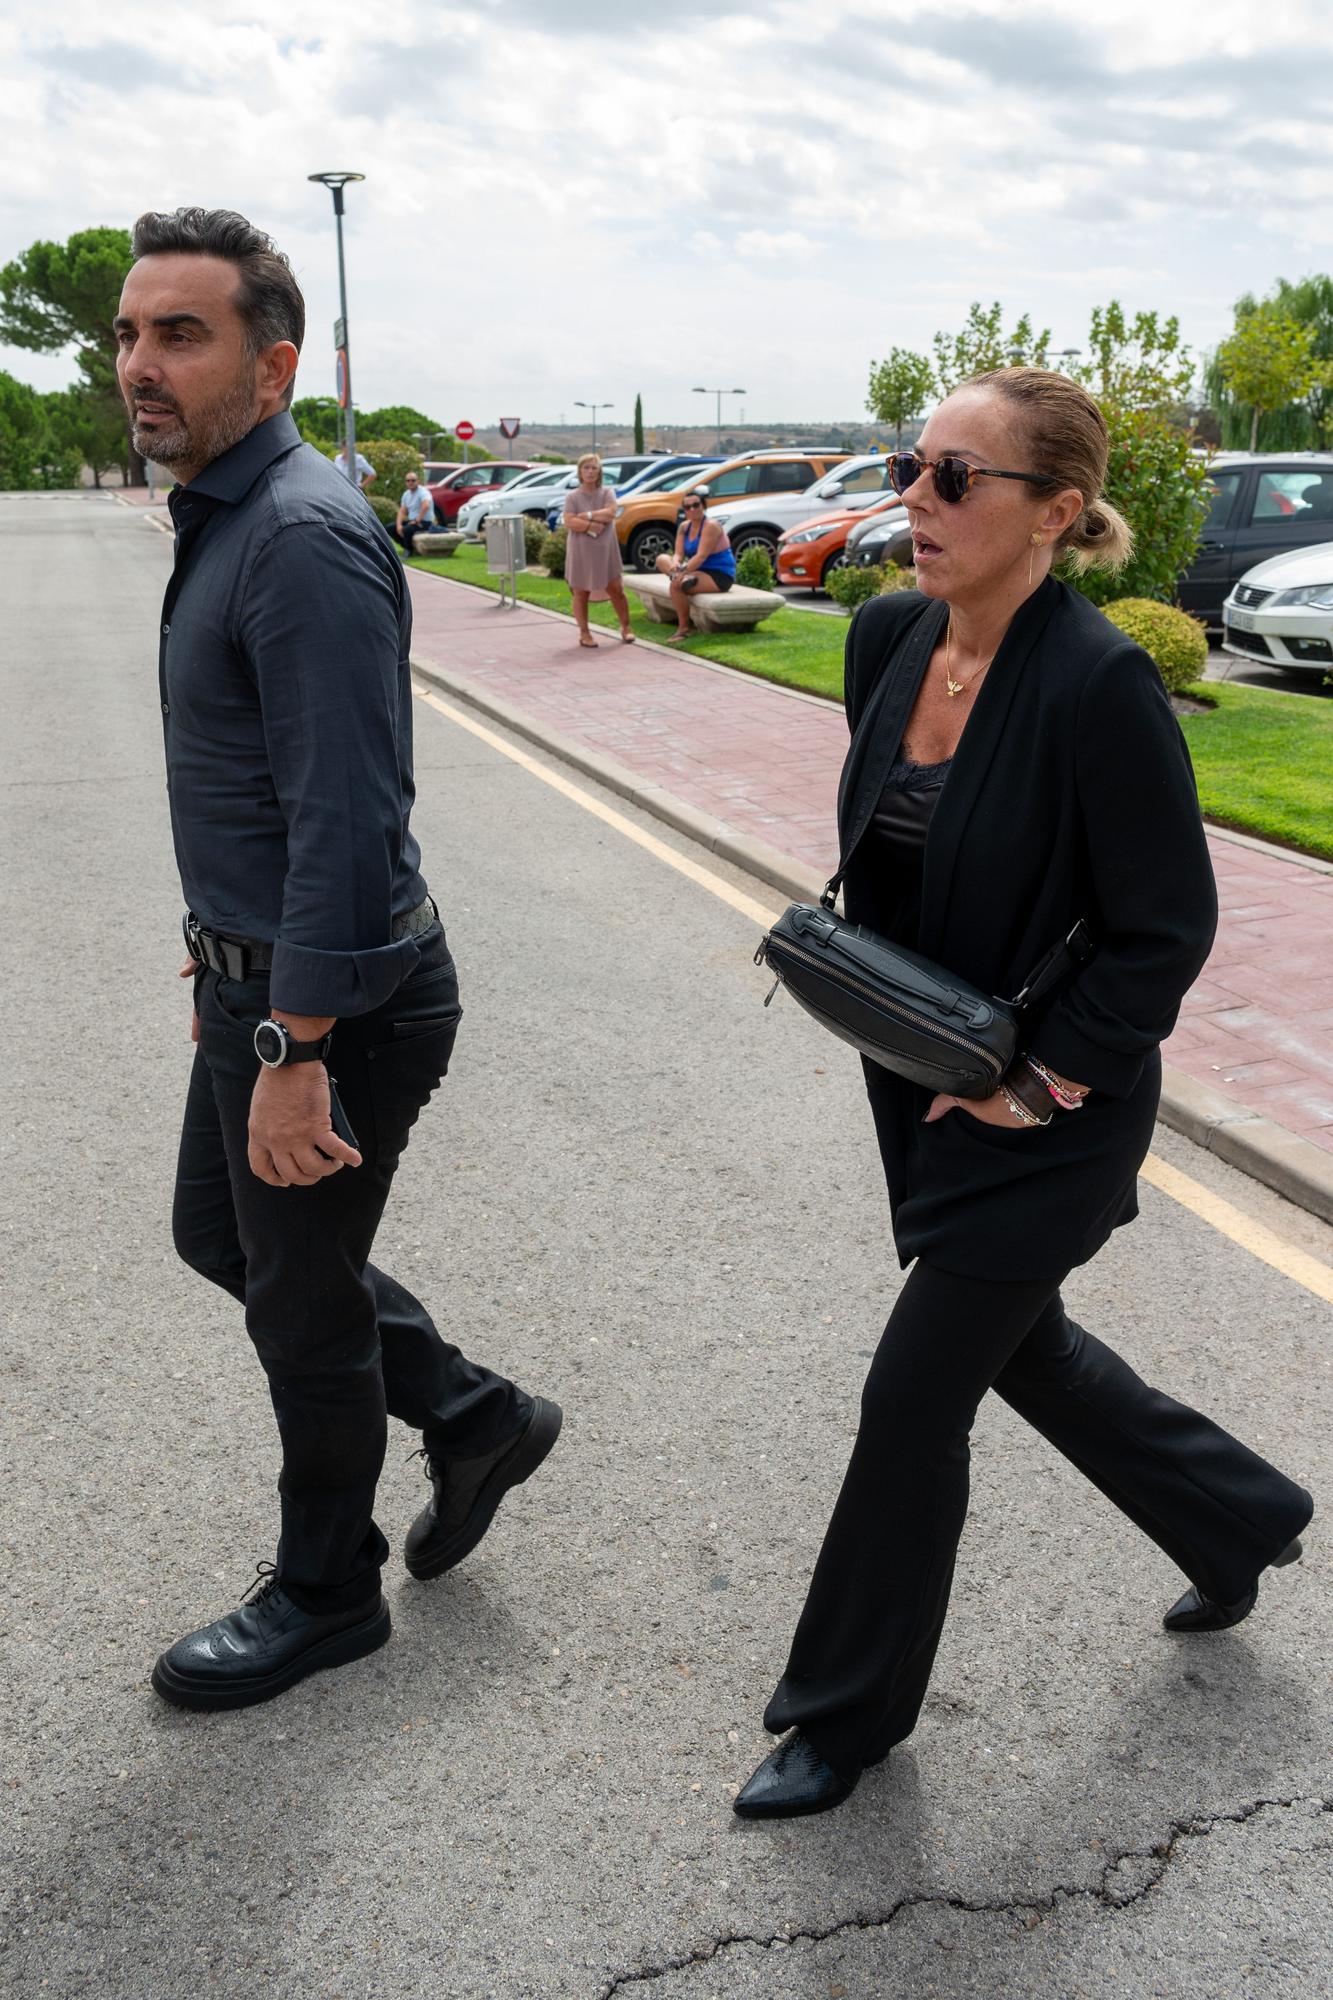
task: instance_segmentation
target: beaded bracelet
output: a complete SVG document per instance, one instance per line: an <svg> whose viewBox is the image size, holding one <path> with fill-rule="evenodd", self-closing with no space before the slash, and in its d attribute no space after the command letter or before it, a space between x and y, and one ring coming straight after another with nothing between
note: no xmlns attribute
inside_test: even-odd
<svg viewBox="0 0 1333 2000"><path fill-rule="evenodd" d="M998 1087L1010 1110L1019 1123L1025 1126L1039 1126L1044 1122L1018 1100L1008 1087L1003 1083Z"/></svg>
<svg viewBox="0 0 1333 2000"><path fill-rule="evenodd" d="M1057 1105L1063 1110L1070 1111L1080 1108L1089 1091L1085 1088L1075 1088L1066 1085L1030 1053L1024 1052L1023 1059L1028 1069L1042 1082Z"/></svg>

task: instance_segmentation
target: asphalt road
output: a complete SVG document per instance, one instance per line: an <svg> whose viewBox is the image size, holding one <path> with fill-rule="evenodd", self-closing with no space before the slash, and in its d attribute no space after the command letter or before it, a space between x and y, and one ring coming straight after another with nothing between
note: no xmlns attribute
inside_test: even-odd
<svg viewBox="0 0 1333 2000"><path fill-rule="evenodd" d="M1169 1564L998 1403L983 1410L952 1615L921 1729L836 1815L760 1829L735 1822L730 1797L769 1745L759 1727L853 1432L861 1374L899 1280L857 1067L790 1006L762 1010L753 921L425 702L417 706L418 831L463 975L466 1016L453 1073L413 1139L379 1246L467 1346L566 1406L562 1445L461 1571L429 1587L389 1570L394 1641L373 1658L242 1715L190 1716L160 1705L145 1678L159 1648L232 1603L273 1545L275 1446L267 1398L235 1307L174 1261L167 1223L177 1124L190 1056L161 761L154 636L170 543L111 500L0 496L0 566L7 581L3 688L5 1336L0 1372L6 1444L0 1987L7 1995L176 2000L284 1992L315 2000L599 2000L614 1993L678 2000L983 2000L1298 2000L1333 1987L1327 1883L1330 1840L1328 1562L1317 1521L1304 1563L1266 1584L1258 1613L1232 1635L1173 1641L1158 1622L1181 1583ZM1205 1407L1327 1496L1329 1307L1151 1186L1140 1219L1067 1288L1078 1313L1159 1382ZM1331 1234L1164 1131L1159 1153L1326 1260ZM379 1514L399 1534L425 1495L409 1435L394 1428Z"/></svg>

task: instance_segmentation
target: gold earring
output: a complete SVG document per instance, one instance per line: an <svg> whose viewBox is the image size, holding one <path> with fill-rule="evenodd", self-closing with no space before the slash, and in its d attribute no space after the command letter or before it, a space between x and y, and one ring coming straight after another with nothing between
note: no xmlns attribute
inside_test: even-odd
<svg viewBox="0 0 1333 2000"><path fill-rule="evenodd" d="M1034 532L1031 537L1031 541L1035 547L1039 547L1044 546L1045 536L1039 532Z"/></svg>
<svg viewBox="0 0 1333 2000"><path fill-rule="evenodd" d="M1030 553L1028 581L1031 587L1033 581L1033 571L1036 548L1044 546L1045 538L1041 532L1033 532L1029 538L1032 545Z"/></svg>

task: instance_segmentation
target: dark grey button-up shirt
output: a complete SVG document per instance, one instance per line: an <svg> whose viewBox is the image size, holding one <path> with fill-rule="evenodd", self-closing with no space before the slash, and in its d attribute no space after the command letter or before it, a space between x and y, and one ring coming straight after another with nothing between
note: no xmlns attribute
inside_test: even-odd
<svg viewBox="0 0 1333 2000"><path fill-rule="evenodd" d="M206 928L274 943L270 1004L294 1013L343 1016L367 1012L389 998L420 956L411 940L390 943L391 922L418 906L427 894L408 820L414 797L409 659L411 603L397 551L360 494L314 448L303 445L291 416L283 412L261 424L170 498L177 556L161 618L159 677L174 841L186 901Z"/></svg>

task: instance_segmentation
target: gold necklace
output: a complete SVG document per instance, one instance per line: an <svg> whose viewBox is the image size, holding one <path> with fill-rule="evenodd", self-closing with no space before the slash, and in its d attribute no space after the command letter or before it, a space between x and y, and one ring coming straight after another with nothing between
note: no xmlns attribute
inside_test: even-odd
<svg viewBox="0 0 1333 2000"><path fill-rule="evenodd" d="M972 687L984 673L991 663L994 654L979 666L967 681L959 681L954 678L952 671L952 618L950 614L946 629L945 662L946 694L952 698Z"/></svg>

